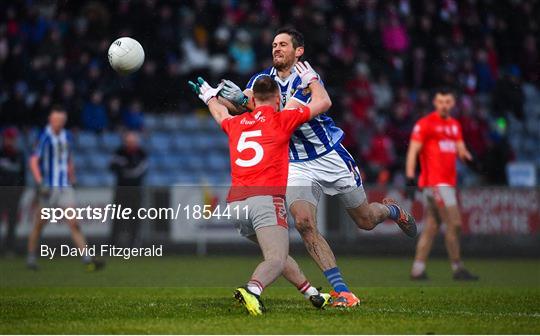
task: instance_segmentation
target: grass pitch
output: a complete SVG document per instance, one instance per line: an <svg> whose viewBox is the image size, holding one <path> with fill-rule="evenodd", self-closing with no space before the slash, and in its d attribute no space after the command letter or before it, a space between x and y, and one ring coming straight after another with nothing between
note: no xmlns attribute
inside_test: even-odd
<svg viewBox="0 0 540 336"><path fill-rule="evenodd" d="M482 277L478 283L461 283L452 281L447 260L434 260L427 266L431 281L420 283L408 281L409 259L339 257L338 261L346 280L363 302L360 307L348 310L329 309L321 311L315 309L287 282L280 280L266 290L263 296L269 313L260 317L251 317L231 298L234 287L245 282L259 259L240 257L163 257L165 258L111 259L103 272L85 273L78 259L64 258L41 262L42 269L38 272L26 271L23 259L0 259L0 334L49 334L53 333L74 334L144 333L163 334L231 333L254 334L300 334L319 333L330 334L393 333L441 334L450 333L517 333L540 334L540 261L519 259L497 260L467 260L467 266ZM328 287L322 275L310 259L297 258L313 284Z"/></svg>

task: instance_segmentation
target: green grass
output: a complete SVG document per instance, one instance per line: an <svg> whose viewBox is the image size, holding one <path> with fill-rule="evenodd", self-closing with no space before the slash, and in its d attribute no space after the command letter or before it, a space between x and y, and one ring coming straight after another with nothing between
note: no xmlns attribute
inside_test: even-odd
<svg viewBox="0 0 540 336"><path fill-rule="evenodd" d="M408 280L410 260L391 258L362 258L340 257L339 263L346 279L363 302L359 308L344 311L335 309L315 310L286 281L280 280L264 292L264 300L269 312L263 317L250 317L232 299L232 289L247 280L258 259L237 257L165 257L167 258L110 259L106 269L98 273L85 273L77 259L58 259L41 262L42 270L38 272L26 271L22 259L0 259L0 334L49 334L53 333L72 334L148 333L159 334L237 333L250 334L306 334L415 333L419 334L470 333L510 333L540 334L540 261L521 259L495 260L468 260L467 265L482 277L478 283L458 283L451 280L447 260L435 260L430 263L428 271L432 279L425 283L415 283ZM313 283L327 286L323 277L311 260L299 257L299 262Z"/></svg>

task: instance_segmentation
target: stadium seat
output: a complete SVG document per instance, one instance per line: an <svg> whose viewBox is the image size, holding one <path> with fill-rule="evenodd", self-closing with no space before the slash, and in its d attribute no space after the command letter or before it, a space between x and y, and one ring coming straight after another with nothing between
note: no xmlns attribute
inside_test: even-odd
<svg viewBox="0 0 540 336"><path fill-rule="evenodd" d="M197 155L187 155L186 158L186 168L192 170L199 170L203 169L206 163L204 162L203 158Z"/></svg>
<svg viewBox="0 0 540 336"><path fill-rule="evenodd" d="M28 151L33 151L33 150L39 139L38 138L41 132L41 129L37 127L33 127L26 132L22 138L23 140L23 148L30 150Z"/></svg>
<svg viewBox="0 0 540 336"><path fill-rule="evenodd" d="M144 122L146 130L151 131L151 132L159 129L160 119L159 121L160 117L157 115L149 114L145 116Z"/></svg>
<svg viewBox="0 0 540 336"><path fill-rule="evenodd" d="M166 155L161 158L161 168L169 172L172 171L179 171L183 169L183 165L185 164L185 160L180 156L176 155Z"/></svg>
<svg viewBox="0 0 540 336"><path fill-rule="evenodd" d="M79 154L78 156L77 154L72 156L76 171L80 170L78 169L83 169L87 167L87 159L86 155Z"/></svg>
<svg viewBox="0 0 540 336"><path fill-rule="evenodd" d="M108 173L102 174L100 175L101 181L100 179L101 185L102 186L114 186L116 183L116 178L114 174L109 172Z"/></svg>
<svg viewBox="0 0 540 336"><path fill-rule="evenodd" d="M213 149L215 145L214 137L212 133L201 132L194 134L194 139L193 144L195 148L201 151L210 150L208 149Z"/></svg>
<svg viewBox="0 0 540 336"><path fill-rule="evenodd" d="M176 115L170 114L161 117L161 119L162 129L170 131L176 131L180 130L182 121L181 117Z"/></svg>
<svg viewBox="0 0 540 336"><path fill-rule="evenodd" d="M172 146L175 151L179 152L188 151L194 147L194 144L193 137L190 136L185 134L174 134L172 137Z"/></svg>
<svg viewBox="0 0 540 336"><path fill-rule="evenodd" d="M95 151L91 151L93 152L88 153L86 157L87 159L87 165L89 168L94 170L99 173L102 172L106 172L108 171L111 159L111 155L103 153L104 152Z"/></svg>
<svg viewBox="0 0 540 336"><path fill-rule="evenodd" d="M80 186L91 187L97 187L102 185L101 181L102 181L99 174L91 173L92 172L88 172L84 173L78 174L78 183Z"/></svg>
<svg viewBox="0 0 540 336"><path fill-rule="evenodd" d="M229 162L228 158L223 155L222 153L213 151L214 152L211 152L207 155L205 160L207 164L206 166L208 170L213 171L219 172L227 170L229 166Z"/></svg>
<svg viewBox="0 0 540 336"><path fill-rule="evenodd" d="M77 147L78 148L84 150L93 149L98 147L98 138L96 134L92 132L84 131L82 131L78 133L78 134L75 138L75 143Z"/></svg>
<svg viewBox="0 0 540 336"><path fill-rule="evenodd" d="M170 180L168 176L163 174L149 174L145 180L145 185L152 186L166 186L170 185Z"/></svg>
<svg viewBox="0 0 540 336"><path fill-rule="evenodd" d="M159 157L155 155L150 155L148 158L149 170L149 174L156 170L156 171L160 169L159 164L160 164Z"/></svg>
<svg viewBox="0 0 540 336"><path fill-rule="evenodd" d="M183 117L181 125L180 125L182 130L193 131L197 131L203 129L204 123L204 119L194 114L190 114Z"/></svg>
<svg viewBox="0 0 540 336"><path fill-rule="evenodd" d="M121 146L122 142L121 136L117 133L110 132L106 132L101 135L100 143L102 148L107 151L112 152L116 150Z"/></svg>
<svg viewBox="0 0 540 336"><path fill-rule="evenodd" d="M152 134L151 134L148 139L149 150L155 153L164 154L168 153L170 149L171 145L171 138L169 134L164 132L156 132Z"/></svg>

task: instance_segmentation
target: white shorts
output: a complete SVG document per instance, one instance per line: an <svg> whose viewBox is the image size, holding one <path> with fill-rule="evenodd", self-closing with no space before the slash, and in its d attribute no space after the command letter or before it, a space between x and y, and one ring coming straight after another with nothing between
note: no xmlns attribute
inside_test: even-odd
<svg viewBox="0 0 540 336"><path fill-rule="evenodd" d="M441 207L457 206L457 200L456 191L455 187L442 185L443 186L427 187L423 188L423 193L428 206L435 205Z"/></svg>
<svg viewBox="0 0 540 336"><path fill-rule="evenodd" d="M341 200L349 199L346 203L350 205L356 203L361 204L365 199L365 192L363 191L362 182L359 169L355 161L345 148L341 144L337 144L332 151L318 158L309 161L293 162L289 163L289 173L287 187L287 201L289 206L294 202L298 200L304 200L310 202L316 206L322 193L329 195L334 195L338 194L343 196L348 195ZM353 194L354 200L349 200Z"/></svg>
<svg viewBox="0 0 540 336"><path fill-rule="evenodd" d="M255 196L239 201L231 202L229 207L233 208L237 206L242 209L247 205L247 219L240 219L234 223L240 234L245 237L249 237L255 235L255 231L260 228L269 226L278 225L288 229L287 218L287 213L284 199L281 197L269 196Z"/></svg>
<svg viewBox="0 0 540 336"><path fill-rule="evenodd" d="M47 196L40 195L40 199L39 199L41 207L58 207L60 208L75 207L76 205L75 193L72 187L52 187Z"/></svg>

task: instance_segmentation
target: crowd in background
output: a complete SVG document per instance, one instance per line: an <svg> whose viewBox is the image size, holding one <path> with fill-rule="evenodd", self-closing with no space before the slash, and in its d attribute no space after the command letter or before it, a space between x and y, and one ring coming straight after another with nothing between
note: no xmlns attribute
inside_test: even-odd
<svg viewBox="0 0 540 336"><path fill-rule="evenodd" d="M520 121L524 118L523 83L540 87L540 61L539 42L540 2L533 0L498 1L490 0L397 0L387 1L365 0L291 0L124 1L34 1L0 2L0 126L15 125L22 130L44 124L49 107L54 103L61 103L69 113L69 128L99 131L107 130L144 130L144 113L192 113L201 106L187 89L186 80L202 75L214 82L227 77L243 87L252 74L271 64L271 44L275 30L284 24L292 24L305 35L306 45L305 57L321 74L333 100L333 107L329 112L346 133L345 145L366 170L367 181L385 183L402 169L411 129L417 119L432 110L431 99L432 89L443 85L455 88L458 95L455 116L461 121L466 142L480 163L474 166L490 184L504 183L504 166L513 154L506 138L505 129L509 119ZM146 60L138 74L121 78L108 66L106 54L110 43L119 36L132 36L145 47Z"/></svg>

